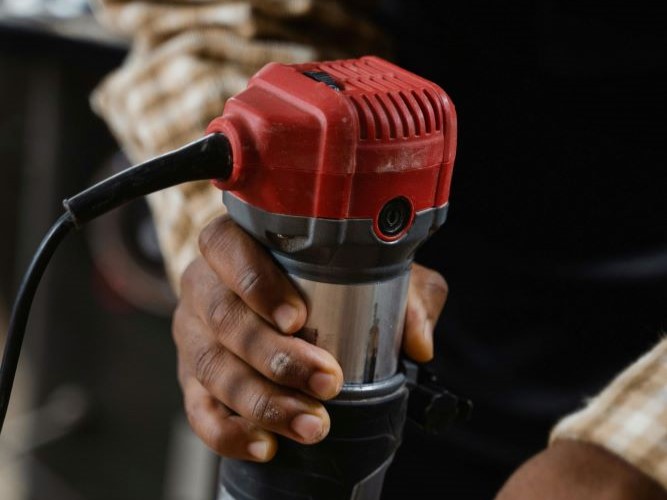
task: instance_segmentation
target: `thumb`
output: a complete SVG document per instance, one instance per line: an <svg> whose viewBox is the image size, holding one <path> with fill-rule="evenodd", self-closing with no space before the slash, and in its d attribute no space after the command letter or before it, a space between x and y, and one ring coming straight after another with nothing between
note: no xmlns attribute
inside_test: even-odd
<svg viewBox="0 0 667 500"><path fill-rule="evenodd" d="M407 356L418 362L425 362L431 360L433 356L433 330L447 299L448 289L446 281L438 272L414 263L409 285L405 327L403 339L403 349Z"/></svg>

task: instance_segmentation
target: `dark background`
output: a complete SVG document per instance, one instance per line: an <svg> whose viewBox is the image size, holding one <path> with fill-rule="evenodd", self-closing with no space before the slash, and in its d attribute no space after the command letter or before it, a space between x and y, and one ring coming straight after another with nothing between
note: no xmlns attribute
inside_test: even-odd
<svg viewBox="0 0 667 500"><path fill-rule="evenodd" d="M459 138L448 222L422 249L417 260L441 271L448 280L451 295L436 330L436 359L433 366L453 391L469 396L476 405L472 419L436 440L409 430L385 490L391 498L490 499L514 469L546 444L550 429L562 416L577 409L637 357L655 344L667 326L667 49L666 15L659 4L646 1L522 1L501 3L489 1L443 2L389 0L384 3L384 23L397 37L397 63L441 84L455 103L459 121Z"/></svg>

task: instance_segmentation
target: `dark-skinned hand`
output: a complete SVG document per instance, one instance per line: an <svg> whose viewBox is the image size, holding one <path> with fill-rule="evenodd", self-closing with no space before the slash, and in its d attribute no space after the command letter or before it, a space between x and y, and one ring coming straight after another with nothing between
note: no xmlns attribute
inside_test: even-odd
<svg viewBox="0 0 667 500"><path fill-rule="evenodd" d="M179 380L183 391L186 414L195 433L214 451L226 457L259 461L271 460L277 449L275 433L305 444L321 441L329 431L329 417L321 402L337 395L344 383L341 368L329 353L292 335L302 328L307 318L306 306L299 293L264 248L227 217L219 217L202 231L199 242L202 255L189 266L182 278L180 301L174 315L172 328L178 352ZM418 265L413 265L409 291L403 347L406 354L417 362L429 361L433 354L433 328L446 300L447 286L441 274Z"/></svg>

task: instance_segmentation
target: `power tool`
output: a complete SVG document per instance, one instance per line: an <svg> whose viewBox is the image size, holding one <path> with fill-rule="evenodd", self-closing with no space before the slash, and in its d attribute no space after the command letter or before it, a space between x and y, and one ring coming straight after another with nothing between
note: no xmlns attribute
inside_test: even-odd
<svg viewBox="0 0 667 500"><path fill-rule="evenodd" d="M416 250L446 219L456 144L457 126L454 105L439 86L375 56L357 59L290 65L269 63L250 80L247 89L226 102L223 114L209 125L206 137L181 149L129 169L63 202L66 212L46 236L21 285L12 316L0 381L0 416L4 420L30 304L41 275L57 245L68 231L134 198L185 181L209 178L223 191L223 201L232 219L265 246L293 280L308 305L308 321L298 336L332 353L342 367L345 385L337 398L326 403L332 421L329 435L321 444L306 446L281 438L277 457L265 464L225 459L221 460L219 499L376 499L380 496L384 475L400 443L407 414L435 432L453 418L467 413L470 405L443 390L432 376L399 359L410 271Z"/></svg>

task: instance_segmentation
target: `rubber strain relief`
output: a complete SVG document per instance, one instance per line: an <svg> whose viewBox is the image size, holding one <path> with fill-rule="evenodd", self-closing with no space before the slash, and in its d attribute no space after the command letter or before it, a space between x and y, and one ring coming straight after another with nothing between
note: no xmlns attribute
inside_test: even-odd
<svg viewBox="0 0 667 500"><path fill-rule="evenodd" d="M134 199L181 183L198 180L219 179L228 179L232 171L232 160L231 147L227 137L219 133L214 133L182 147L127 169L97 184L74 196L63 201L64 208L70 213L77 227Z"/></svg>

